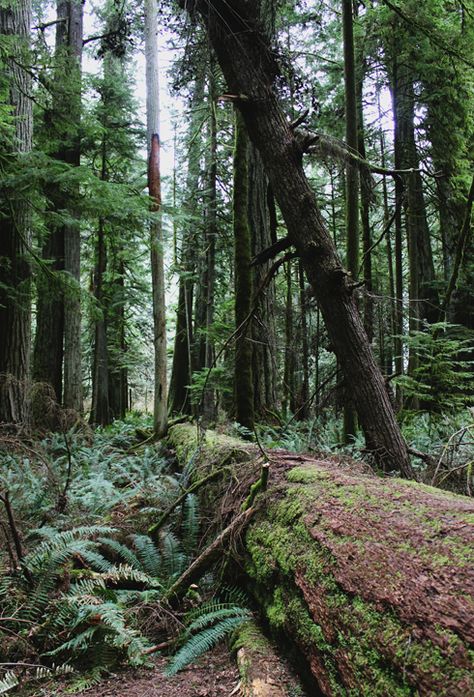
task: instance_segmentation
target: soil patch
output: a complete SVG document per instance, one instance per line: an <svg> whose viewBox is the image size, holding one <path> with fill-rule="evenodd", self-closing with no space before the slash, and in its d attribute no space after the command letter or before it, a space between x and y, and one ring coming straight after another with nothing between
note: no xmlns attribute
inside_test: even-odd
<svg viewBox="0 0 474 697"><path fill-rule="evenodd" d="M163 674L167 664L167 658L159 656L154 660L155 666L151 669L126 670L107 679L85 691L74 694L79 697L228 697L241 694L238 686L240 681L238 669L225 646L219 646L206 654L196 663L190 665L174 676L168 677ZM63 689L49 693L49 697L57 697L68 694Z"/></svg>

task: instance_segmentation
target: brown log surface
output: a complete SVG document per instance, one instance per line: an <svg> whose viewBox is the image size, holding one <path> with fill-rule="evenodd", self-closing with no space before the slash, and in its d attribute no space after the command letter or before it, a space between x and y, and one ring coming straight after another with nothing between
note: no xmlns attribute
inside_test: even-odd
<svg viewBox="0 0 474 697"><path fill-rule="evenodd" d="M318 689L325 695L361 695L386 697L404 695L444 695L448 697L474 694L474 500L420 484L371 474L365 465L341 458L294 454L279 450L270 452L270 482L261 507L246 534L244 567L250 587L273 630L290 641L304 655ZM234 511L247 492L248 482L256 479L260 466L257 450L248 445L238 451L237 441L209 433L196 454L195 428L180 424L172 429L171 438L183 463L194 453L199 476L235 451L235 479L246 483L240 487L221 480L210 498L217 510L232 510L228 499L234 497Z"/></svg>

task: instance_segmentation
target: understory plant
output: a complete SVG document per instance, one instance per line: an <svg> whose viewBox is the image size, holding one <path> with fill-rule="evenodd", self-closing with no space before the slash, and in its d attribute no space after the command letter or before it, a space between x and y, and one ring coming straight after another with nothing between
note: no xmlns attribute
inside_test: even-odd
<svg viewBox="0 0 474 697"><path fill-rule="evenodd" d="M190 564L196 552L200 521L197 499L193 494L188 494L153 538L148 535L148 527L170 508L183 491L182 475L176 474L155 445L136 449L129 423L112 429L84 434L69 432L51 436L38 443L7 443L0 483L3 505L0 515L0 533L4 538L7 552L0 558L0 652L4 658L0 673L0 694L54 674L75 669L82 673L78 684L83 687L120 662L136 665L146 664L155 634L169 631L158 610L165 592Z"/></svg>

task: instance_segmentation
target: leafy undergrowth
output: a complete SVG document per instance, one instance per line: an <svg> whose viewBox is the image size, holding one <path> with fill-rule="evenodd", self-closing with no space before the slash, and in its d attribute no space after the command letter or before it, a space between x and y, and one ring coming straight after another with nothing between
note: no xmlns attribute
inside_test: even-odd
<svg viewBox="0 0 474 697"><path fill-rule="evenodd" d="M84 688L118 665L146 666L161 643L178 652L168 668L172 674L190 662L250 616L241 597L229 592L225 598L215 598L214 581L209 575L198 588L192 588L179 611L170 607L165 594L196 556L200 534L200 519L197 498L190 492L153 536L148 531L186 490L190 474L189 467L183 475L173 471L171 459L157 445L137 442L137 432L143 440L143 431L133 419L103 430L54 434L37 443L4 438L2 449L0 532L7 550L0 558L0 695L18 688L29 690L49 676L68 674L68 691Z"/></svg>
<svg viewBox="0 0 474 697"><path fill-rule="evenodd" d="M403 436L412 450L429 455L424 459L413 455L413 466L420 481L470 496L474 495L474 408L469 407L457 412L434 414L404 411L399 415ZM360 429L350 444L343 444L341 420L331 415L324 415L307 421L299 421L291 419L279 426L272 427L265 425L259 427L259 438L264 448L282 448L291 452L313 452L326 454L331 452L343 457L347 455L357 460L367 459L364 437ZM236 426L236 431L240 435L242 431L241 427Z"/></svg>

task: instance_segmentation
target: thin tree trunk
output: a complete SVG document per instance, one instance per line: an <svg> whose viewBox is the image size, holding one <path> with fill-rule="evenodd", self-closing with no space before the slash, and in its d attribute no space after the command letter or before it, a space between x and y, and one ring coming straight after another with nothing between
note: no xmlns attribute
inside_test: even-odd
<svg viewBox="0 0 474 697"><path fill-rule="evenodd" d="M209 131L209 142L208 160L206 164L208 175L207 186L208 190L206 210L205 240L206 248L205 280L203 289L205 300L205 326L203 346L202 366L207 369L211 368L214 358L214 344L212 336L212 326L214 322L215 287L215 277L216 273L215 266L217 230L217 123L216 112L217 98L214 74L215 70L215 60L212 54L210 60L208 83ZM215 390L208 384L202 397L202 416L206 423L216 421L216 397Z"/></svg>
<svg viewBox="0 0 474 697"><path fill-rule="evenodd" d="M151 210L156 216L150 224L150 231L154 341L154 429L156 437L163 437L167 430L167 380L165 289L162 224L158 215L161 205L160 150L158 47L157 39L158 29L158 8L155 0L145 0L145 32L147 133L148 163L148 187L151 200Z"/></svg>
<svg viewBox="0 0 474 697"><path fill-rule="evenodd" d="M302 155L294 135L272 88L273 78L278 71L269 45L259 28L259 2L250 4L241 0L196 0L195 5L200 12L217 55L231 94L235 95L250 137L260 151L268 177L288 229L288 234L302 260L306 274L325 320L329 336L351 391L368 446L380 464L390 469L399 469L406 476L413 476L406 445L402 438L382 375L373 355L358 312L349 279L341 264L318 207L316 199L303 170Z"/></svg>
<svg viewBox="0 0 474 697"><path fill-rule="evenodd" d="M81 363L81 313L80 290L80 227L77 210L73 205L70 210L75 221L64 226L64 270L70 275L71 281L64 295L64 386L63 403L65 407L81 413L83 409L82 374ZM58 4L58 15L67 17L68 21L64 26L67 36L67 69L69 79L73 80L74 88L70 95L70 100L66 108L70 122L74 124L75 130L65 161L76 166L80 165L80 141L79 126L81 114L81 66L83 39L83 3L77 0L61 0Z"/></svg>
<svg viewBox="0 0 474 697"><path fill-rule="evenodd" d="M358 129L354 48L352 0L342 0L343 37L344 53L345 109L345 127L347 147L353 152L358 154ZM347 252L346 257L348 270L355 282L357 278L359 265L359 170L350 162L346 167L346 234ZM349 389L347 384L344 389L344 442L348 443L352 441L357 431L357 420Z"/></svg>
<svg viewBox="0 0 474 697"><path fill-rule="evenodd" d="M289 260L286 265L286 292L285 315L285 351L282 410L284 418L287 419L290 411L295 412L295 362L294 349L295 351L294 336L293 301L292 278L292 266Z"/></svg>
<svg viewBox="0 0 474 697"><path fill-rule="evenodd" d="M98 317L95 321L95 329L93 375L93 390L90 423L104 425L111 423L111 414L109 406L108 355L107 342L107 324L106 317L107 311L104 301L104 278L107 266L107 256L105 240L104 220L100 218L97 235L97 248L96 253L97 257L94 275L94 296L96 300ZM105 151L103 155L105 163Z"/></svg>
<svg viewBox="0 0 474 697"><path fill-rule="evenodd" d="M248 429L253 431L254 423L252 365L252 346L249 335L249 324L248 319L251 308L252 290L252 282L250 265L251 259L251 236L248 217L249 205L248 166L249 144L244 122L240 113L236 110L235 127L234 175L233 217L234 234L235 294L235 324L238 332L235 345L234 385L235 393L236 417L237 422Z"/></svg>
<svg viewBox="0 0 474 697"><path fill-rule="evenodd" d="M307 313L307 304L305 294L305 282L303 265L299 259L298 268L298 280L300 307L301 325L301 369L302 377L301 386L298 392L298 401L297 416L298 420L306 420L309 416L310 405L309 400L309 332Z"/></svg>
<svg viewBox="0 0 474 697"><path fill-rule="evenodd" d="M12 189L3 189L1 199L2 229L0 240L0 422L11 422L27 426L29 421L29 384L31 301L30 279L31 275L28 252L31 241L31 215L27 197L17 197ZM10 149L15 163L32 148L32 102L29 96L31 85L30 76L23 66L29 64L29 43L31 19L31 3L27 0L20 2L5 2L0 8L0 34L16 37L10 54L6 56L6 72L9 90L8 101L12 108L14 127Z"/></svg>
<svg viewBox="0 0 474 697"><path fill-rule="evenodd" d="M202 140L198 132L202 116L200 108L204 98L204 75L199 75L196 80L190 105L190 123L187 137L188 157L186 185L183 206L185 218L181 247L179 286L173 359L169 393L170 413L192 414L189 387L192 383L193 366L192 361L193 328L192 319L194 287L195 281L193 277L196 270L196 252L197 236L195 232L195 219L197 212L197 193L199 188L200 166L200 151Z"/></svg>

